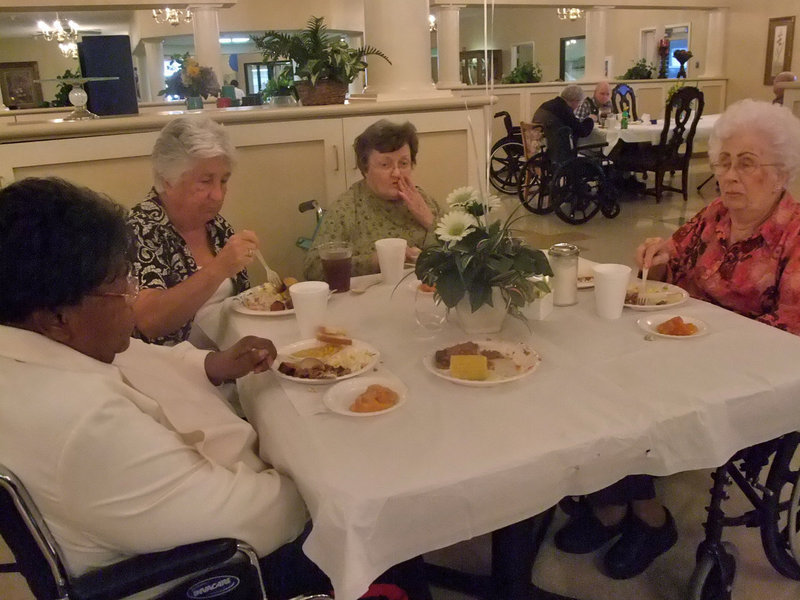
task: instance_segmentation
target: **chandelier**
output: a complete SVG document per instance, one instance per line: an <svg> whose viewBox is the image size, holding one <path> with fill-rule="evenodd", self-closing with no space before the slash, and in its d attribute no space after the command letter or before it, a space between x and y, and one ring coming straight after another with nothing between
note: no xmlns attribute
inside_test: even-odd
<svg viewBox="0 0 800 600"><path fill-rule="evenodd" d="M162 9L153 9L152 12L154 20L159 24L168 23L173 26L177 26L182 22L187 24L192 22L192 13L189 8L183 9L178 9L164 8Z"/></svg>
<svg viewBox="0 0 800 600"><path fill-rule="evenodd" d="M56 41L60 43L75 43L78 39L79 25L71 20L65 21L57 17L51 26L41 20L36 23L40 33L46 41Z"/></svg>
<svg viewBox="0 0 800 600"><path fill-rule="evenodd" d="M558 8L557 12L559 19L563 20L567 20L574 21L581 18L584 12L583 9L577 8Z"/></svg>
<svg viewBox="0 0 800 600"><path fill-rule="evenodd" d="M437 31L437 27L436 18L434 15L430 14L428 19L429 21L429 31L431 32L435 32Z"/></svg>
<svg viewBox="0 0 800 600"><path fill-rule="evenodd" d="M78 47L76 42L63 42L58 44L58 46L62 54L66 58L77 59L79 55L78 54Z"/></svg>

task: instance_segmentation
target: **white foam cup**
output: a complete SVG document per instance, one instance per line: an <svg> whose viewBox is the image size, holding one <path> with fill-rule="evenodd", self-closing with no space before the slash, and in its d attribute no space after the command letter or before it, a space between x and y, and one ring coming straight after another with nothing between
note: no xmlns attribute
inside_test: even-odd
<svg viewBox="0 0 800 600"><path fill-rule="evenodd" d="M402 279L407 245L406 240L401 238L386 238L375 241L375 245L377 253L380 270L383 276L383 281L391 285L395 285Z"/></svg>
<svg viewBox="0 0 800 600"><path fill-rule="evenodd" d="M599 264L593 267L595 305L597 314L601 317L607 319L616 319L621 316L631 272L631 268L625 265L617 264Z"/></svg>
<svg viewBox="0 0 800 600"><path fill-rule="evenodd" d="M324 325L326 317L328 299L330 294L329 283L318 281L306 281L293 284L289 289L293 304L297 321L302 339L314 338L320 326Z"/></svg>

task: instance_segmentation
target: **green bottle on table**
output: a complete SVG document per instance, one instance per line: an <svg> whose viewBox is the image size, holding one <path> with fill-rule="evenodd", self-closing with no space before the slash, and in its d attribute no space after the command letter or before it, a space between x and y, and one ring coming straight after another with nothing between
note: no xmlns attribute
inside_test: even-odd
<svg viewBox="0 0 800 600"><path fill-rule="evenodd" d="M628 108L625 108L622 113L621 121L620 125L621 129L626 129L628 128L629 118L629 113L627 109Z"/></svg>

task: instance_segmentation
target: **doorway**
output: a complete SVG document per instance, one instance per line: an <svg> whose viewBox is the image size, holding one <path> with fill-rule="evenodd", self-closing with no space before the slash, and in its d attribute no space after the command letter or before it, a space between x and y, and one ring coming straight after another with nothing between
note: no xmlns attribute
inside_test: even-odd
<svg viewBox="0 0 800 600"><path fill-rule="evenodd" d="M585 73L585 35L560 39L560 57L559 76L562 81L576 81L583 78Z"/></svg>

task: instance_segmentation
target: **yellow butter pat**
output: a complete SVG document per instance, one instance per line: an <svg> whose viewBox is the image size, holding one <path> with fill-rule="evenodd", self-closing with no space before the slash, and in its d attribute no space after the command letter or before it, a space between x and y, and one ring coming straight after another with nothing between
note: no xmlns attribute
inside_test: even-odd
<svg viewBox="0 0 800 600"><path fill-rule="evenodd" d="M482 355L453 355L450 359L450 372L453 377L468 380L485 380L488 376L488 364L487 357Z"/></svg>

